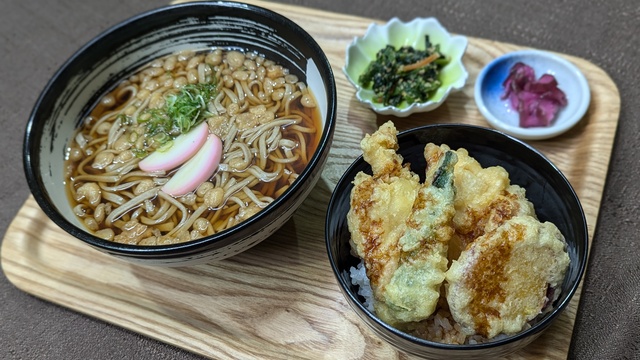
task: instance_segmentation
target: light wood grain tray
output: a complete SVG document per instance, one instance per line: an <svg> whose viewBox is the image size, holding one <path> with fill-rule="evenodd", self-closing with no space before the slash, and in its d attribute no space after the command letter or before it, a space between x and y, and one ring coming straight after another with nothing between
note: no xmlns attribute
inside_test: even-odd
<svg viewBox="0 0 640 360"><path fill-rule="evenodd" d="M338 87L338 120L330 156L322 177L312 194L285 226L266 241L244 253L218 263L187 268L153 268L133 265L95 251L61 230L45 216L32 197L28 198L7 231L2 244L2 267L8 279L20 289L41 298L210 358L331 358L412 358L392 347L368 329L345 302L331 271L326 253L323 232L326 206L335 184L348 165L360 154L359 142L365 133L373 132L388 117L379 117L355 100L354 91L342 72L347 44L356 36L362 35L373 20L274 3L248 1L276 11L292 19L312 34L326 53L333 67ZM560 137L530 143L545 154L566 174L580 198L585 210L592 240L619 115L620 100L616 86L604 71L583 59L565 56L584 72L591 87L592 101L586 116L576 127ZM522 48L518 46L470 37L464 62L471 76L464 91L453 95L436 111L403 119L393 119L400 131L423 124L460 122L489 126L478 112L473 97L473 86L480 69L498 55ZM526 349L509 357L515 359L566 358L580 295L579 290L567 309L554 325Z"/></svg>

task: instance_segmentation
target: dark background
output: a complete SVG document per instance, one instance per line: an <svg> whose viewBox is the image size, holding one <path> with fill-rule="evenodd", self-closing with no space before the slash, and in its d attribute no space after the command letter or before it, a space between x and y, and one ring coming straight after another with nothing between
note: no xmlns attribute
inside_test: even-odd
<svg viewBox="0 0 640 360"><path fill-rule="evenodd" d="M638 152L640 101L640 63L639 59L640 3L636 0L600 1L561 0L517 1L485 0L426 1L422 0L383 1L377 0L277 0L287 3L385 20L395 16L406 21L416 17L436 17L451 32L569 54L587 59L605 70L619 87L622 105L619 124L589 266L586 276L569 359L607 359L640 358L640 257L638 227L640 190ZM0 13L0 110L1 117L0 144L2 157L0 164L0 237L4 235L9 224L30 193L23 174L21 152L23 133L30 110L47 81L62 63L82 45L107 28L137 13L167 4L163 1L89 0L85 1L57 0L39 2L29 0L5 2ZM36 298L17 289L1 274L0 282L0 359L190 359L199 357L173 347L88 317Z"/></svg>

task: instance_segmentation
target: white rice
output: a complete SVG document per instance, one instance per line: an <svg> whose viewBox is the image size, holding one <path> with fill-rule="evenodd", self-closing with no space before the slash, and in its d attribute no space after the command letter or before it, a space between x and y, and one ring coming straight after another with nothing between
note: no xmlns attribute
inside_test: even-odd
<svg viewBox="0 0 640 360"><path fill-rule="evenodd" d="M369 311L374 312L373 303L374 300L372 291L369 280L366 274L366 271L363 260L355 267L351 267L350 270L351 283L358 286L358 295L362 296L365 300L363 304Z"/></svg>
<svg viewBox="0 0 640 360"><path fill-rule="evenodd" d="M506 335L499 335L492 339L487 339L479 335L468 334L464 333L461 327L452 317L447 306L446 299L442 295L435 313L425 320L417 323L407 324L406 328L400 330L417 337L432 341L449 344L475 344L497 340L506 337ZM370 311L375 314L373 303L374 299L369 280L366 274L366 269L362 260L356 267L351 267L350 272L351 284L358 286L358 294L364 298L363 305Z"/></svg>

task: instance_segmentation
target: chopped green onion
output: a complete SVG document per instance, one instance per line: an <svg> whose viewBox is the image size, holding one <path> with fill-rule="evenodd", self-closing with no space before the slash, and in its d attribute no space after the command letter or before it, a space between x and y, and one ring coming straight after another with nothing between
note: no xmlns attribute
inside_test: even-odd
<svg viewBox="0 0 640 360"><path fill-rule="evenodd" d="M194 127L200 124L208 117L213 115L209 110L209 103L217 94L217 87L216 83L200 83L186 85L177 93L166 96L164 107L159 109L146 109L137 119L138 123L145 127L145 135L148 139L152 139L148 144L160 151L168 149L172 144L172 139L181 134L187 133Z"/></svg>

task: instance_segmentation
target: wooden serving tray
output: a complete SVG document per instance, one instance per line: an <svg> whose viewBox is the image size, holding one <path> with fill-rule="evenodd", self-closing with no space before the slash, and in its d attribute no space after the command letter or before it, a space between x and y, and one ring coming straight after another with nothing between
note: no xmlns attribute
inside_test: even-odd
<svg viewBox="0 0 640 360"><path fill-rule="evenodd" d="M251 0L247 2L269 8L292 19L312 34L326 53L333 67L338 87L338 119L331 153L321 179L309 198L286 225L266 241L235 257L212 264L185 268L162 268L134 265L97 252L65 233L45 216L32 197L28 198L7 231L2 244L1 263L6 276L17 287L38 297L207 357L219 359L232 358L326 358L337 359L412 358L396 349L368 329L344 300L328 262L323 233L326 208L332 189L347 166L360 154L359 142L365 133L372 133L384 120L393 119L400 131L423 124L460 122L489 126L475 107L472 87L481 68L498 55L523 47L470 37L464 62L471 76L464 91L454 94L436 111L401 119L378 116L357 101L353 89L342 72L347 44L356 36L362 35L373 20L281 4ZM592 101L585 118L574 128L560 137L530 143L549 157L567 176L582 201L587 218L591 240L594 232L619 115L620 101L616 86L604 71L583 59L565 56L584 72L591 87ZM542 336L522 351L509 357L513 359L566 358L580 295L578 290L566 312Z"/></svg>

